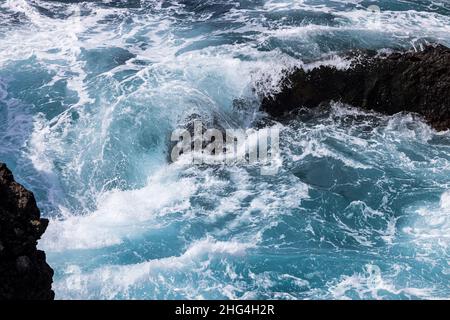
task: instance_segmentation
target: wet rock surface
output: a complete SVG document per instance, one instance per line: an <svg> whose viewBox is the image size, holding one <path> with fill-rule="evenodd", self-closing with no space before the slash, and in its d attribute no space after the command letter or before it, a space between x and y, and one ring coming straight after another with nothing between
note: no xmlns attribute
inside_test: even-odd
<svg viewBox="0 0 450 320"><path fill-rule="evenodd" d="M48 220L40 218L40 213L33 194L15 181L11 172L4 163L0 163L0 300L48 300L54 298L54 293L51 289L53 271L46 261L45 252L36 249L37 241L45 231L48 225Z"/></svg>
<svg viewBox="0 0 450 320"><path fill-rule="evenodd" d="M328 103L332 101L340 102L365 109L392 115L403 111L417 113L424 117L428 123L438 130L445 130L450 128L450 49L441 45L426 46L423 51L415 52L394 53L382 55L375 52L352 52L347 58L351 60L351 64L348 69L342 70L332 66L323 66L307 71L299 69L285 77L281 85L281 90L274 95L263 99L261 109L273 117L280 120L289 118L292 112L301 108L314 108Z"/></svg>

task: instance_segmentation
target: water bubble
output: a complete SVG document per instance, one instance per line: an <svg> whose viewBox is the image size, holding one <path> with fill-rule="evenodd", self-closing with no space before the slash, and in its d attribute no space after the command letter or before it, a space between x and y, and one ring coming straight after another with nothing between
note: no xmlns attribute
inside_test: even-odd
<svg viewBox="0 0 450 320"><path fill-rule="evenodd" d="M376 5L371 5L366 9L369 11L375 14L380 13L381 11L380 7Z"/></svg>

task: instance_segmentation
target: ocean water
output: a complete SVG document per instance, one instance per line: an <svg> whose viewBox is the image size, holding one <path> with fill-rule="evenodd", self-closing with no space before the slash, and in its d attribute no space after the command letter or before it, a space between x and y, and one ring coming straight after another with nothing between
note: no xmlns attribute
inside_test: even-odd
<svg viewBox="0 0 450 320"><path fill-rule="evenodd" d="M261 176L258 165L198 166L181 161L168 163L170 133L192 113L213 119L224 127L249 128L254 120L264 116L258 111L260 95L276 92L283 73L299 66L310 68L323 63L347 68L341 53L351 49L393 50L400 49L419 49L428 42L439 42L450 46L450 3L446 0L292 0L225 0L161 1L155 0L89 1L0 0L0 160L7 163L19 181L34 192L43 215L52 221L40 244L55 271L54 284L57 299L416 299L450 298L450 132L436 132L418 117L410 114L385 116L334 103L326 109L275 127L280 129L280 152L277 175Z"/></svg>

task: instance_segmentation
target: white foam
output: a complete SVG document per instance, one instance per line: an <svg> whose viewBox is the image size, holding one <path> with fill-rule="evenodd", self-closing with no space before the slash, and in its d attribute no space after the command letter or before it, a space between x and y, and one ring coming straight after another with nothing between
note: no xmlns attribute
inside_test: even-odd
<svg viewBox="0 0 450 320"><path fill-rule="evenodd" d="M338 16L344 17L350 21L347 26L351 28L372 31L376 31L386 33L392 33L397 36L423 37L430 36L448 40L448 36L450 31L450 17L432 12L420 12L412 10L406 11L393 11L385 10L375 14L367 10L353 10L349 11L341 11L333 13Z"/></svg>
<svg viewBox="0 0 450 320"><path fill-rule="evenodd" d="M340 13L342 26L319 25L282 26L270 25L263 14L253 15L261 9L232 11L224 19L234 16L245 25L232 30L237 33L252 32L254 40L248 43L219 45L193 50L198 43L221 35L221 30L179 39L174 31L177 22L171 13L187 14L181 4L171 4L170 8L162 8L162 2L151 2L158 10L158 14L130 15L126 9L99 7L94 3L64 4L65 10L75 12L81 7L91 12L81 17L74 15L66 19L54 19L42 15L25 0L8 0L2 5L15 12L24 13L31 25L9 29L0 43L0 66L32 57L55 74L50 86L60 79L68 79L68 89L78 92L79 101L54 119L47 120L41 115L31 118L16 101L8 100L8 135L21 134L20 138L11 141L28 141L27 155L37 171L50 173L60 169L58 178L52 184L62 183L81 204L68 207L58 199L48 199L61 211L59 217L53 217L40 246L52 255L65 258L65 250L86 250L110 247L162 228L172 215L179 215L187 225L200 215L208 227L226 217L222 227L202 232L207 239L192 243L181 256L160 258L134 265L101 266L87 272L84 265L70 264L55 285L58 297L79 298L102 298L172 296L201 299L215 288L227 298L257 298L259 293L252 291L244 292L237 281L220 282L208 267L214 258L244 255L246 250L258 245L267 230L276 227L282 218L301 206L301 201L308 197L308 186L282 170L281 157L278 166L281 172L273 181L255 178L251 173L251 166L236 166L224 168L198 168L182 161L168 166L147 166L147 152L155 157L162 156L164 148L160 146L136 155L127 148L118 151L127 153L123 159L137 156L148 181L141 187L127 190L109 189L109 183L113 180L105 151L112 140L128 138L112 134L116 124L121 121L139 131L149 123L157 123L161 136L184 115L199 111L219 116L221 122L234 125L232 98L253 96L251 88L256 84L258 91L266 94L276 92L284 71L303 66L308 69L323 63L346 69L349 62L336 56L305 66L301 60L292 58L278 50L262 51L259 46L269 39L310 41L309 36L338 32L359 31L390 32L402 37L436 36L448 40L448 19L442 15L415 12L403 13L386 12L381 14L382 27L366 12ZM364 114L356 109L334 107L328 122L292 135L292 146L300 146L304 152L293 160L302 161L308 154L317 157L332 157L353 168L366 169L380 165L357 160L324 144L325 139L332 137L348 145L357 153L369 152L376 153L381 144L377 135L369 141L354 135L334 122L333 117ZM371 265L365 273L343 278L332 290L334 296L343 297L356 288L361 296L378 295L381 290L423 297L429 295L427 289L399 289L375 267ZM110 47L125 48L146 64L138 66L130 62L107 71L88 81L84 63L80 58L81 49L106 49ZM408 125L412 119L400 115L391 119L385 131L386 145L395 146L392 135L400 131L403 139L427 141L435 134L426 125L410 132ZM325 5L312 6L302 1L267 1L261 10L277 11L294 9L337 14ZM130 79L143 82L134 89L127 90L127 81L116 81L113 76L126 69L137 71ZM276 283L269 274L262 273L251 278L263 289L271 290ZM389 220L385 230L377 230L389 245L395 241L395 220ZM371 235L346 228L347 232L363 245L372 246ZM111 15L133 20L133 26L103 24ZM365 217L379 216L380 212L355 201ZM227 275L233 280L242 277L222 260ZM298 287L307 287L308 283L300 278L284 276ZM440 209L447 213L449 196L445 193L441 198ZM208 206L193 206L192 198L208 199ZM87 90L90 85L108 88L94 94ZM7 99L7 86L0 83L0 98ZM197 22L212 18L209 14L198 17L187 16ZM274 293L274 297L293 298L289 293ZM143 36L146 48L132 42ZM406 161L392 148L393 159ZM71 121L71 111L78 113L79 121ZM439 233L437 238L442 241L444 233ZM216 242L215 238L232 240ZM26 140L31 129L31 139Z"/></svg>
<svg viewBox="0 0 450 320"><path fill-rule="evenodd" d="M339 70L343 70L348 69L351 65L352 62L351 59L347 59L337 55L333 55L326 57L323 59L319 59L318 61L304 65L303 69L307 70L311 70L315 68L317 68L321 66L332 66Z"/></svg>
<svg viewBox="0 0 450 320"><path fill-rule="evenodd" d="M329 291L333 299L353 299L355 296L360 299L384 299L386 294L405 295L410 298L433 299L433 288L427 288L405 287L399 288L394 284L394 280L399 271L403 268L399 266L390 274L384 275L379 266L372 264L367 264L362 273L356 273L350 276L342 276L336 284L330 285Z"/></svg>
<svg viewBox="0 0 450 320"><path fill-rule="evenodd" d="M62 219L52 219L48 229L40 242L40 246L49 252L76 249L88 249L105 247L120 244L126 237L137 237L146 230L153 229L160 227L155 218L174 212L184 211L189 208L189 197L199 188L189 179L176 179L172 168L163 168L149 180L147 186L141 189L133 190L112 190L100 194L97 200L97 211L84 215L69 212L63 213Z"/></svg>
<svg viewBox="0 0 450 320"><path fill-rule="evenodd" d="M169 275L173 276L180 272L195 273L208 273L208 266L212 259L218 259L222 257L239 256L245 255L246 251L254 246L253 244L230 241L218 241L208 238L192 243L182 255L152 260L134 265L112 266L106 266L84 274L78 266L74 265L68 266L65 271L66 275L60 280L53 284L59 298L81 298L112 299L120 297L125 298L144 298L133 292L138 291L143 287L150 286L147 299L158 295L164 296L176 293L187 298L201 298L202 293L199 289L203 283L174 283L170 281ZM166 286L163 293L160 293L158 283Z"/></svg>
<svg viewBox="0 0 450 320"><path fill-rule="evenodd" d="M441 209L442 209L449 212L450 214L450 191L447 191L443 193L441 197L440 204Z"/></svg>
<svg viewBox="0 0 450 320"><path fill-rule="evenodd" d="M407 213L409 217L409 223L401 229L403 232L411 237L411 242L418 250L420 256L426 257L429 252L441 253L444 257L450 245L450 207L449 202L450 196L450 192L447 191L442 194L438 205L428 203L424 205L422 204L415 204L410 208L408 208Z"/></svg>
<svg viewBox="0 0 450 320"><path fill-rule="evenodd" d="M303 0L284 1L276 0L269 0L264 3L264 9L273 12L289 10L301 10L313 12L330 13L334 10L322 4L316 5L312 5L307 3Z"/></svg>

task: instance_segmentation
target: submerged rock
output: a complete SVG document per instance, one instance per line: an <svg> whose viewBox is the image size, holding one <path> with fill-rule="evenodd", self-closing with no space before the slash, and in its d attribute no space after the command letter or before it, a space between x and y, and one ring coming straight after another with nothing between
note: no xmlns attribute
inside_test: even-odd
<svg viewBox="0 0 450 320"><path fill-rule="evenodd" d="M53 271L46 261L45 252L36 249L37 241L47 228L48 220L40 218L40 213L33 194L15 181L11 172L4 163L0 163L0 300L20 299L25 300L46 300L54 298L54 293L51 289Z"/></svg>
<svg viewBox="0 0 450 320"><path fill-rule="evenodd" d="M421 114L437 130L450 129L450 49L441 45L427 46L423 51L417 52L395 53L388 55L377 55L373 52L357 52L347 58L352 60L349 69L341 70L331 66L323 66L307 71L299 69L286 77L281 84L281 89L279 93L263 99L261 109L277 119L282 119L292 112L300 108L313 108L333 101L337 101L358 107L391 115L403 111Z"/></svg>

